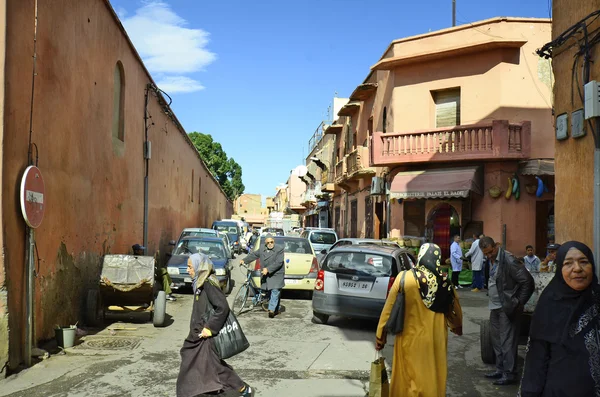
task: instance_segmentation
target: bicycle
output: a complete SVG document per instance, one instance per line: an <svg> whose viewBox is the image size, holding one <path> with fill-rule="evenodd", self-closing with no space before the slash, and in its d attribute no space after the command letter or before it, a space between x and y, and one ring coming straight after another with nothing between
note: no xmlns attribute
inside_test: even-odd
<svg viewBox="0 0 600 397"><path fill-rule="evenodd" d="M249 307L249 311L260 305L263 311L268 311L269 298L267 292L256 285L252 277L252 272L247 265L240 265L240 270L245 267L246 271L246 279L241 286L234 299L231 310L237 315L241 314L245 308ZM252 293L252 298L249 302L251 291Z"/></svg>

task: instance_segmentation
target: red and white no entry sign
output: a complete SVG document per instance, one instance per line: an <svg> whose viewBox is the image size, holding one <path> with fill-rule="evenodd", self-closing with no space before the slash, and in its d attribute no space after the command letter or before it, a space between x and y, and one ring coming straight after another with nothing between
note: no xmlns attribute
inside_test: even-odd
<svg viewBox="0 0 600 397"><path fill-rule="evenodd" d="M41 172L36 166L29 166L25 171L21 182L20 197L20 202L23 216L25 221L29 227L36 228L41 224L43 218L45 207L45 187Z"/></svg>

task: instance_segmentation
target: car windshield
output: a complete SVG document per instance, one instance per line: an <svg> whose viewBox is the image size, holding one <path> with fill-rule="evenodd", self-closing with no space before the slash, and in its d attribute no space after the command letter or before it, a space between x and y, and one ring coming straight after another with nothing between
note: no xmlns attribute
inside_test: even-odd
<svg viewBox="0 0 600 397"><path fill-rule="evenodd" d="M362 275L381 277L390 276L392 272L393 257L372 253L350 252L337 252L333 251L327 258L323 266L323 270L338 273Z"/></svg>
<svg viewBox="0 0 600 397"><path fill-rule="evenodd" d="M336 241L336 237L334 233L326 232L312 232L310 235L310 241L311 243L322 244L334 244Z"/></svg>
<svg viewBox="0 0 600 397"><path fill-rule="evenodd" d="M283 246L285 253L313 254L313 252L308 241L309 240L298 238L275 238L276 245Z"/></svg>
<svg viewBox="0 0 600 397"><path fill-rule="evenodd" d="M172 254L177 255L189 255L197 253L202 253L208 256L212 259L226 258L224 247L222 242L212 241L203 241L199 239L190 239L181 241Z"/></svg>

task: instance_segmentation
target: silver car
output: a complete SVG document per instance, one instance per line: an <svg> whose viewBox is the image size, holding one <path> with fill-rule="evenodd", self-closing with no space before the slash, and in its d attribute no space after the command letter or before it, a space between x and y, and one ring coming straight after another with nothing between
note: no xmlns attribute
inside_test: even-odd
<svg viewBox="0 0 600 397"><path fill-rule="evenodd" d="M331 315L354 318L371 319L375 320L379 318L390 289L399 271L411 268L411 264L416 262L411 252L403 248L397 247L351 245L331 250L324 259L318 273L312 300L313 316L312 322L319 324L326 324Z"/></svg>
<svg viewBox="0 0 600 397"><path fill-rule="evenodd" d="M336 232L332 229L318 228L306 228L302 233L300 237L308 239L315 253L320 253L324 250L327 251L335 244L338 239Z"/></svg>

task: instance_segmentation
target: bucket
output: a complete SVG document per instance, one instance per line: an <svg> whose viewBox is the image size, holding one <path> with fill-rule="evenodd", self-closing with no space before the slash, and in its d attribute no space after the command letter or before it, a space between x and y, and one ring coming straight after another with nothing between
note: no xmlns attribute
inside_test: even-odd
<svg viewBox="0 0 600 397"><path fill-rule="evenodd" d="M74 346L75 339L76 333L76 327L65 327L61 328L55 328L55 336L58 346L62 348L70 348Z"/></svg>

